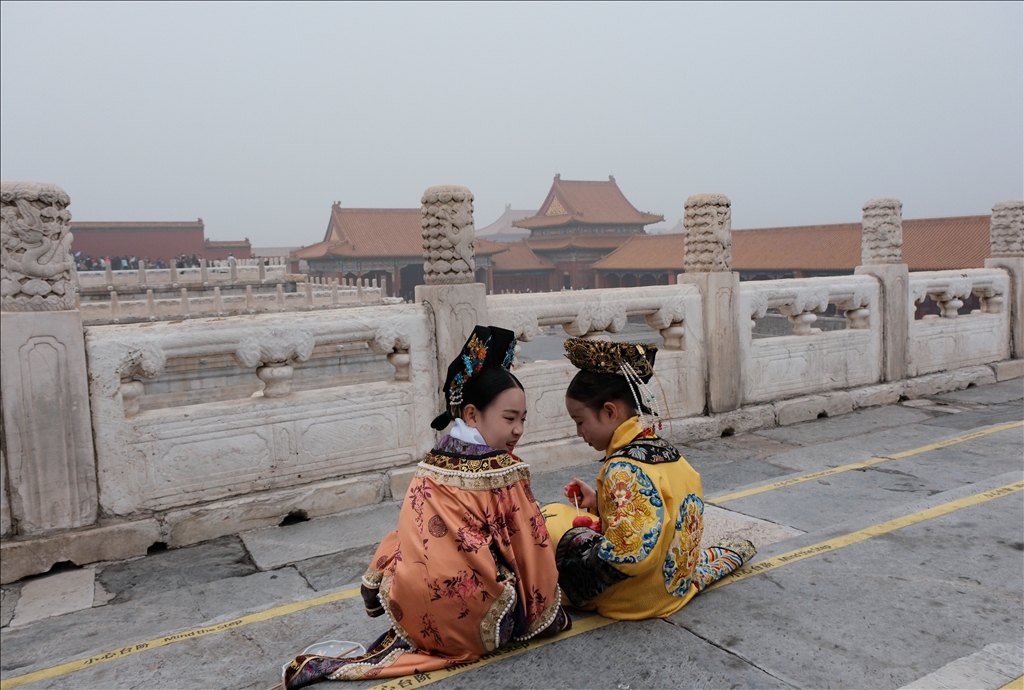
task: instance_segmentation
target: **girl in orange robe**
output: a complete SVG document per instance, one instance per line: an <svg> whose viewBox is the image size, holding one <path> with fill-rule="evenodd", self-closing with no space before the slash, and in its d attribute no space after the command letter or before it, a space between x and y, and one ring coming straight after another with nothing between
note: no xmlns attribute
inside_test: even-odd
<svg viewBox="0 0 1024 690"><path fill-rule="evenodd" d="M351 680L422 673L472 661L511 641L554 634L572 625L562 606L553 545L530 487L529 467L511 452L521 436L526 413L525 396L520 382L509 372L515 340L510 330L477 326L459 357L449 367L445 390L448 407L431 425L441 431L454 420L455 426L420 463L403 502L397 530L388 534L378 548L360 589L370 617L386 614L392 625L361 657L340 659L300 655L285 670L284 687L297 688L322 680Z"/></svg>

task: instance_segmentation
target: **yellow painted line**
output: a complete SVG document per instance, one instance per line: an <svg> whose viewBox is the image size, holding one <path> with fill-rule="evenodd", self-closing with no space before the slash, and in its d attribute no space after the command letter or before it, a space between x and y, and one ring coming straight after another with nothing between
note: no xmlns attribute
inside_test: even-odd
<svg viewBox="0 0 1024 690"><path fill-rule="evenodd" d="M1024 490L1024 480L926 509L812 545L744 566L709 586L702 591L709 591L801 560L833 551L908 526L948 514L960 509L982 503Z"/></svg>
<svg viewBox="0 0 1024 690"><path fill-rule="evenodd" d="M952 438L947 440L879 458L873 458L821 471L790 478L762 486L707 499L711 504L718 504L800 483L867 467L891 460L900 459L966 442L992 434L1011 429L1024 427L1024 422L1014 422Z"/></svg>
<svg viewBox="0 0 1024 690"><path fill-rule="evenodd" d="M1024 690L1024 675L1008 683L1000 688L999 690Z"/></svg>
<svg viewBox="0 0 1024 690"><path fill-rule="evenodd" d="M542 639L534 638L528 642L516 643L498 649L474 662L462 664L437 671L396 678L371 687L365 690L406 690L420 687L440 681L500 659L510 658L531 650L618 622L598 615L594 615L583 619L574 620L571 629L556 636Z"/></svg>
<svg viewBox="0 0 1024 690"><path fill-rule="evenodd" d="M145 651L234 629L254 623L268 620L318 606L354 597L360 593L356 588L332 593L308 600L280 606L215 625L172 634L144 642L133 644L102 654L70 662L46 669L6 679L0 681L0 690L5 690L70 673Z"/></svg>

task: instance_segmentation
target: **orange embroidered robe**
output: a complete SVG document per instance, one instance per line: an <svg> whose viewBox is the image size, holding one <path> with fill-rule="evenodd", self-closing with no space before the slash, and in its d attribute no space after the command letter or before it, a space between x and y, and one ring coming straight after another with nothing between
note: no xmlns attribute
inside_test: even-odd
<svg viewBox="0 0 1024 690"><path fill-rule="evenodd" d="M527 640L541 633L554 634L571 625L562 607L552 542L530 487L529 467L518 458L502 450L466 443L447 435L421 463L405 495L397 530L388 534L381 543L363 580L363 593L369 615L385 612L393 627L361 657L336 661L298 657L286 673L286 688L300 687L322 679L339 680L421 673L475 660L511 640Z"/></svg>

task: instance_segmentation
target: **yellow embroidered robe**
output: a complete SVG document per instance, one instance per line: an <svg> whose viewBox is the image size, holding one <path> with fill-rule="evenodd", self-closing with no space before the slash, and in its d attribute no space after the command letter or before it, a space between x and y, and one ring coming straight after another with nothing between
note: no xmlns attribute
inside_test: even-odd
<svg viewBox="0 0 1024 690"><path fill-rule="evenodd" d="M560 584L575 605L613 619L632 620L668 616L682 608L702 587L743 564L736 553L717 548L701 550L703 523L703 494L699 475L668 443L643 430L636 416L618 426L606 451L606 460L597 477L596 490L603 537L585 528L571 528L576 509L559 503L544 507L549 532L558 546L557 560L560 570Z"/></svg>

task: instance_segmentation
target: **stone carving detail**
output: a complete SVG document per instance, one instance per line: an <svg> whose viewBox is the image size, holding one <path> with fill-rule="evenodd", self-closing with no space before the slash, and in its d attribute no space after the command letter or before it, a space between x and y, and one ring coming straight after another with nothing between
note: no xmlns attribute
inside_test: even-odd
<svg viewBox="0 0 1024 690"><path fill-rule="evenodd" d="M991 257L997 257L1024 256L1024 200L1009 200L999 202L993 205L990 226Z"/></svg>
<svg viewBox="0 0 1024 690"><path fill-rule="evenodd" d="M731 259L731 202L727 196L720 194L698 194L688 198L685 204L684 220L685 234L685 250L684 263L685 271L693 273L727 272L732 270Z"/></svg>
<svg viewBox="0 0 1024 690"><path fill-rule="evenodd" d="M291 359L301 362L307 361L312 354L316 341L311 334L303 330L283 328L271 328L261 332L257 331L243 338L232 355L242 367L251 368L262 362L267 365L286 362Z"/></svg>
<svg viewBox="0 0 1024 690"><path fill-rule="evenodd" d="M5 311L47 311L75 309L75 271L70 251L72 236L69 230L71 215L67 208L71 198L59 187L48 183L4 182L0 191L0 212L2 216L2 238L0 242L2 265L0 272L0 308Z"/></svg>
<svg viewBox="0 0 1024 690"><path fill-rule="evenodd" d="M619 332L625 327L627 320L627 311L625 303L607 302L585 303L581 305L574 320L569 323L563 324L563 328L566 333L573 336L586 336L597 331Z"/></svg>
<svg viewBox="0 0 1024 690"><path fill-rule="evenodd" d="M877 294L877 286L872 279L835 277L831 278L794 279L742 284L743 301L750 316L751 328L757 319L763 318L769 309L776 309L783 315L787 316L794 327L794 335L811 335L821 333L820 329L813 328L818 314L827 310L830 303L836 304L837 308L844 310L850 329L870 329L869 319L871 312L869 307L873 294Z"/></svg>
<svg viewBox="0 0 1024 690"><path fill-rule="evenodd" d="M469 283L475 282L473 194L463 186L446 185L427 188L421 199L421 221L423 242L424 280L427 285Z"/></svg>
<svg viewBox="0 0 1024 690"><path fill-rule="evenodd" d="M902 264L902 227L901 223L902 203L896 198L882 198L871 200L865 203L862 209L862 265Z"/></svg>

